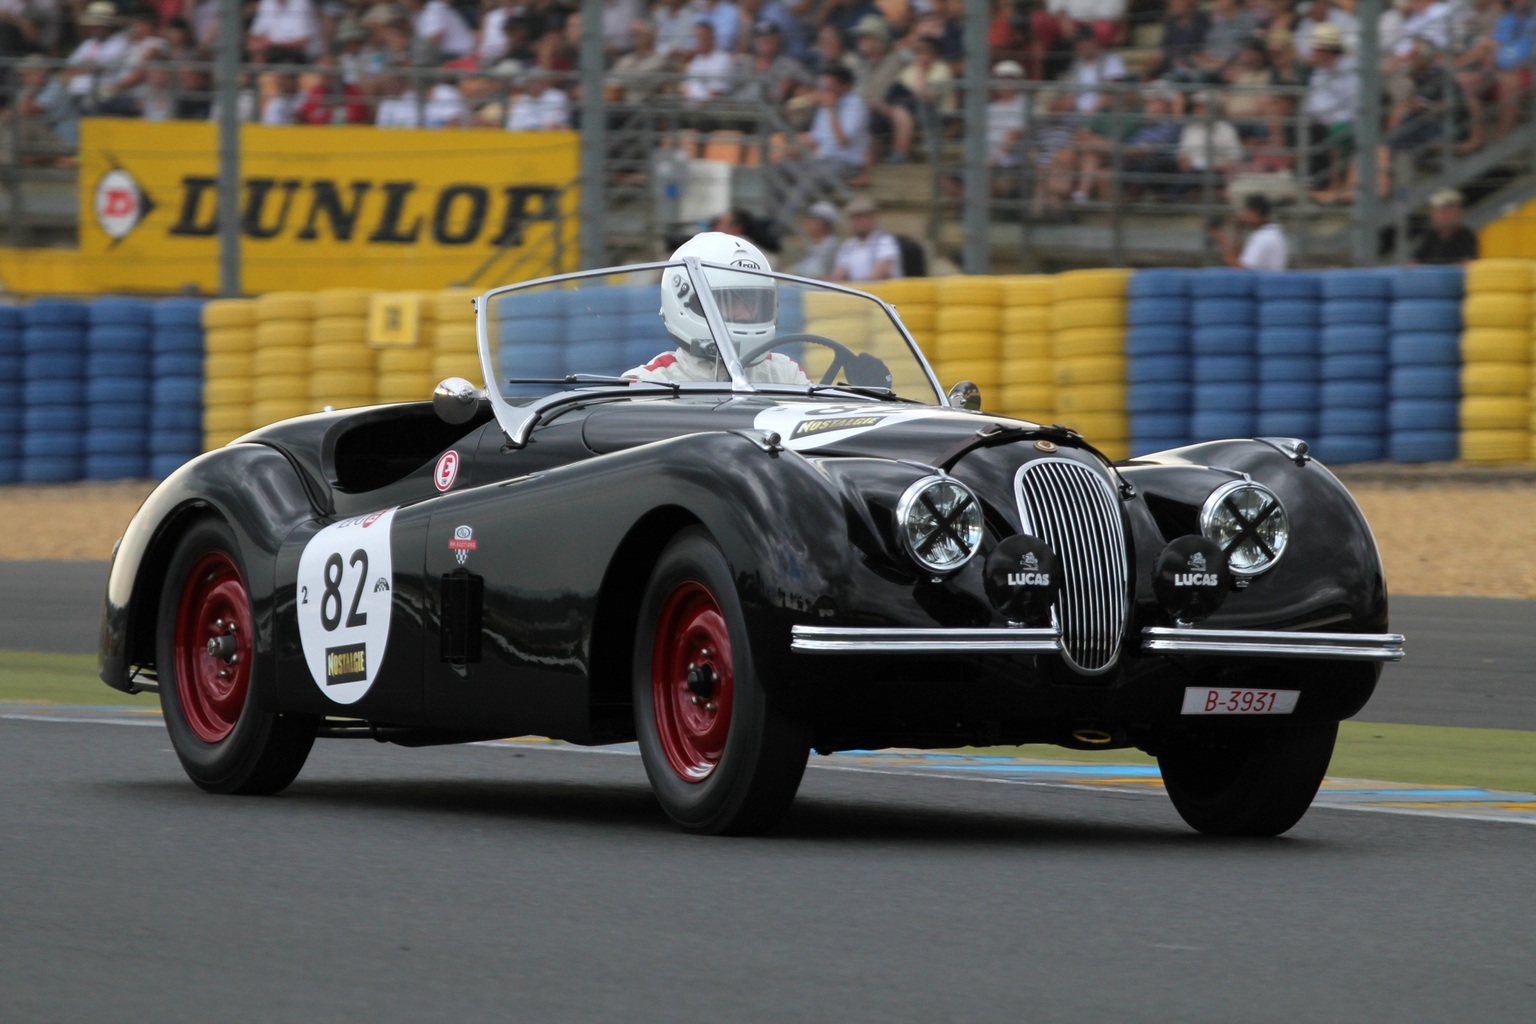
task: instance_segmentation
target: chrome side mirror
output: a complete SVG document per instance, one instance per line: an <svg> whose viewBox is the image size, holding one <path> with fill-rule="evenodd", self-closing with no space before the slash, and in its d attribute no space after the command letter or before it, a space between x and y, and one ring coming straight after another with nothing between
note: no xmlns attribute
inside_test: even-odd
<svg viewBox="0 0 1536 1024"><path fill-rule="evenodd" d="M971 381L965 380L956 383L950 390L948 394L948 404L953 408L959 408L969 411L980 412L982 405L981 393L978 385Z"/></svg>
<svg viewBox="0 0 1536 1024"><path fill-rule="evenodd" d="M474 417L484 393L467 380L460 377L449 377L440 382L434 390L432 401L434 412L444 422L456 425L466 423Z"/></svg>

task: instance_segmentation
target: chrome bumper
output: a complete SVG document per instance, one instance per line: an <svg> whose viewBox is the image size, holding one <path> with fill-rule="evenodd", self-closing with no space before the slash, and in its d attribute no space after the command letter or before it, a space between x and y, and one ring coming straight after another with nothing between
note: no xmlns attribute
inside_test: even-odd
<svg viewBox="0 0 1536 1024"><path fill-rule="evenodd" d="M1396 634L1358 634L1150 627L1142 630L1140 649L1145 652L1167 654L1355 660L1398 661L1404 656L1404 637ZM1053 628L919 629L797 626L792 628L791 651L821 654L923 653L951 654L984 653L1057 653L1061 651L1060 632Z"/></svg>

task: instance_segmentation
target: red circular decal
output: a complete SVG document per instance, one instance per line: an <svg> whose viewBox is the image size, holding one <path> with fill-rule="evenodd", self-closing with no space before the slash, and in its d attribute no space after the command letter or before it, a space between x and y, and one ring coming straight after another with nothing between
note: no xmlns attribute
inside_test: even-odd
<svg viewBox="0 0 1536 1024"><path fill-rule="evenodd" d="M434 480L436 488L440 491L446 491L451 488L456 478L459 464L459 454L454 450L450 450L441 456L436 465Z"/></svg>

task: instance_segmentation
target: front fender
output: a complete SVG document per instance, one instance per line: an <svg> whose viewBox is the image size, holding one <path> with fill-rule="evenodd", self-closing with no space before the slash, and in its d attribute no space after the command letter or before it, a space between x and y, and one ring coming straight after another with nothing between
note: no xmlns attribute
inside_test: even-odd
<svg viewBox="0 0 1536 1024"><path fill-rule="evenodd" d="M256 629L257 650L269 654L273 645L274 561L280 541L298 524L316 514L299 473L283 454L266 444L246 443L216 449L186 463L163 481L136 511L114 551L101 620L98 656L100 678L109 686L130 693L139 692L135 678L153 678L157 614L167 565L187 522L204 514L220 516L236 534L244 561ZM256 658L258 676L253 681L258 693L269 693L272 680L261 678L262 667L273 665L271 657Z"/></svg>

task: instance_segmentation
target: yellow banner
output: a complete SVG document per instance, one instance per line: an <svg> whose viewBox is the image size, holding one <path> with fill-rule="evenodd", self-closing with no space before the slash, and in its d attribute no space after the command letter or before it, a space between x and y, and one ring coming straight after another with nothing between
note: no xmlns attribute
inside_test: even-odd
<svg viewBox="0 0 1536 1024"><path fill-rule="evenodd" d="M242 126L240 207L242 286L245 292L354 286L388 289L433 289L473 280L478 288L577 268L578 136L572 132L511 133L493 130L409 130L353 126L247 126ZM217 129L213 123L151 123L114 119L84 120L80 152L80 243L76 271L84 291L216 291L218 286Z"/></svg>

